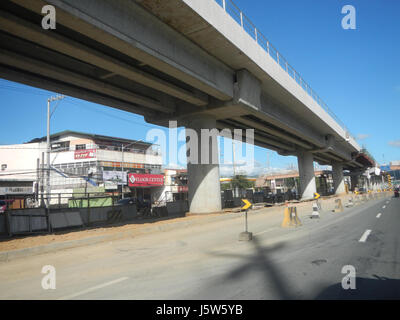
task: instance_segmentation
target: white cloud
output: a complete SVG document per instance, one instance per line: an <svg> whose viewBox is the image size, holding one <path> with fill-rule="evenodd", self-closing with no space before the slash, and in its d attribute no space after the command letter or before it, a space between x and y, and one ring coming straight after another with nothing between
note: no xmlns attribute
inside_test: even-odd
<svg viewBox="0 0 400 320"><path fill-rule="evenodd" d="M356 139L359 140L363 140L368 138L371 136L368 134L357 134Z"/></svg>
<svg viewBox="0 0 400 320"><path fill-rule="evenodd" d="M394 140L389 142L388 144L391 146L396 147L400 147L400 139L396 140Z"/></svg>
<svg viewBox="0 0 400 320"><path fill-rule="evenodd" d="M266 168L262 167L260 163L256 161L248 163L244 161L239 161L235 162L235 170L236 174L239 174L249 176L256 177L266 172ZM233 176L233 163L231 162L226 162L228 163L220 164L220 176L223 177L228 177Z"/></svg>
<svg viewBox="0 0 400 320"><path fill-rule="evenodd" d="M165 164L164 169L177 169L179 170L186 169L186 167L173 163L170 163L166 165Z"/></svg>
<svg viewBox="0 0 400 320"><path fill-rule="evenodd" d="M277 168L273 167L267 168L261 165L261 163L256 161L253 163L238 162L235 163L235 170L236 174L245 175L249 177L257 177L263 175L283 174L290 173L297 170L297 166L288 167L287 169L281 168ZM233 176L233 166L232 162L229 162L225 164L220 164L220 177L229 177Z"/></svg>

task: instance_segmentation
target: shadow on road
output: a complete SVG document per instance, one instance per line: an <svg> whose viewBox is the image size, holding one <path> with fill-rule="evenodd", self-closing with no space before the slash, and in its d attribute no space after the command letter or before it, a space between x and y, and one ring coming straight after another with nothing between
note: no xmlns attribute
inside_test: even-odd
<svg viewBox="0 0 400 320"><path fill-rule="evenodd" d="M250 276L255 271L261 271L264 281L266 297L287 300L293 299L287 288L287 285L284 280L285 276L279 268L275 265L270 257L272 253L282 249L285 245L281 243L271 247L262 247L256 237L251 242L255 252L251 255L230 254L218 253L211 253L211 254L219 257L234 258L239 258L243 260L243 263L225 275L221 280L221 284L232 283L232 280L236 280ZM250 289L247 287L243 289ZM271 291L271 285L273 289Z"/></svg>
<svg viewBox="0 0 400 320"><path fill-rule="evenodd" d="M315 298L318 300L330 300L334 299L347 300L352 300L356 299L361 300L399 299L400 299L400 279L391 279L374 275L374 279L361 278L357 277L356 280L356 289L343 290L341 283L330 286L320 292Z"/></svg>

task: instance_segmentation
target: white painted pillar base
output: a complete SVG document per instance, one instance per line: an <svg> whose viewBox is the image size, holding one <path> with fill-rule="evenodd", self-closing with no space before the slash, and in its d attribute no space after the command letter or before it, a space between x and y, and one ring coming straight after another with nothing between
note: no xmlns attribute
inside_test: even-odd
<svg viewBox="0 0 400 320"><path fill-rule="evenodd" d="M335 162L332 165L332 172L334 187L334 191L336 195L340 194L345 193L345 188L343 170L343 165L339 163Z"/></svg>
<svg viewBox="0 0 400 320"><path fill-rule="evenodd" d="M298 155L298 163L300 182L300 190L301 200L306 200L313 199L316 191L316 186L314 170L313 159L313 154L309 152L300 152Z"/></svg>
<svg viewBox="0 0 400 320"><path fill-rule="evenodd" d="M208 117L202 117L188 121L186 128L186 135L190 138L188 131L190 129L194 130L197 134L199 147L198 148L198 164L189 163L189 154L187 167L188 171L188 187L189 209L190 213L197 214L221 211L221 199L220 178L218 156L217 137L213 136L209 139L209 144L202 147L201 129L216 129L216 120ZM202 154L205 150L205 148L208 148L209 154L209 164L204 164L201 162ZM216 151L217 161L213 163L213 158L212 156Z"/></svg>

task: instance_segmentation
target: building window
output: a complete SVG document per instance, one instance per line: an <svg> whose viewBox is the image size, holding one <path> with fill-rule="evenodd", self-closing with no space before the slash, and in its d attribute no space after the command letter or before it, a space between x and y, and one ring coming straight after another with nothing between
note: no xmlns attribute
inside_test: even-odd
<svg viewBox="0 0 400 320"><path fill-rule="evenodd" d="M60 142L52 143L51 146L51 150L52 152L63 151L68 151L70 146L70 142L68 141L62 141L64 142Z"/></svg>
<svg viewBox="0 0 400 320"><path fill-rule="evenodd" d="M86 145L84 144L80 144L75 146L77 147L74 149L79 150L85 150L86 149Z"/></svg>

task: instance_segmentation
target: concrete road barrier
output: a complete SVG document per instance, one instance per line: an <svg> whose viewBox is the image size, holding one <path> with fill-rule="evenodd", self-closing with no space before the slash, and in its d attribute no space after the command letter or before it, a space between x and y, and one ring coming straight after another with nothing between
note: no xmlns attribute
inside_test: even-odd
<svg viewBox="0 0 400 320"><path fill-rule="evenodd" d="M318 202L314 202L312 208L312 214L310 218L320 218L320 216L319 211L321 207L319 203Z"/></svg>
<svg viewBox="0 0 400 320"><path fill-rule="evenodd" d="M344 210L341 200L342 199L336 199L335 202L335 209L332 211L337 212L343 212Z"/></svg>
<svg viewBox="0 0 400 320"><path fill-rule="evenodd" d="M348 200L348 202L346 206L347 207L353 207L354 205L353 199L351 196Z"/></svg>

